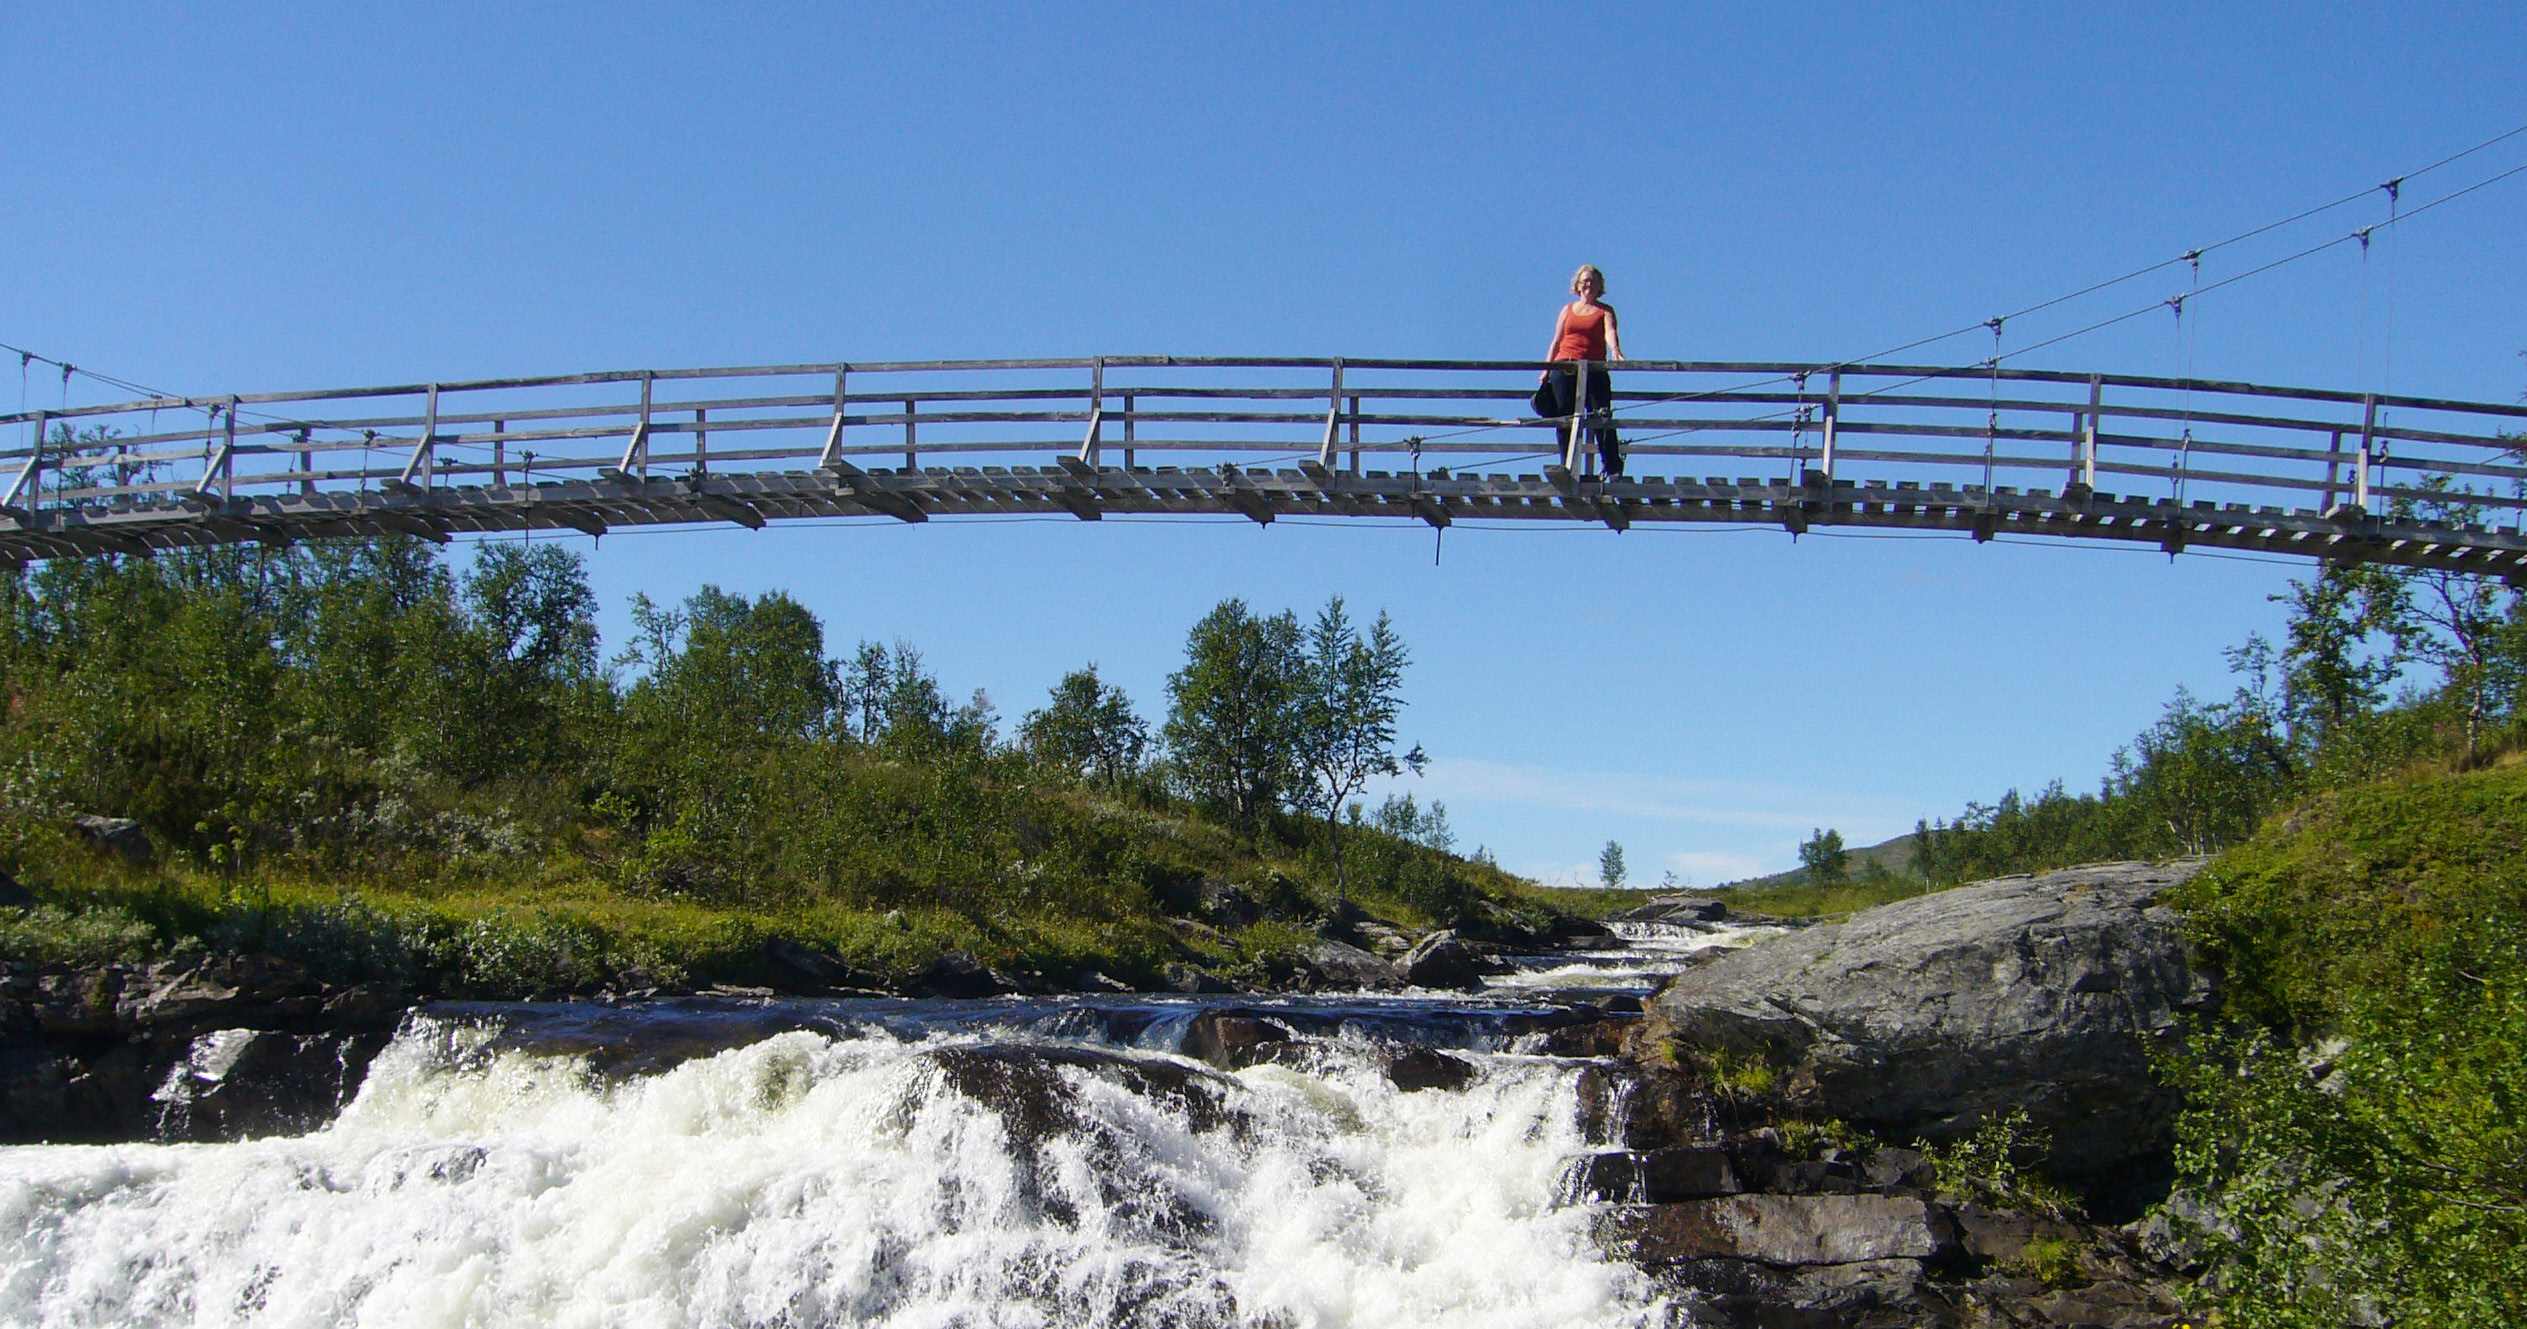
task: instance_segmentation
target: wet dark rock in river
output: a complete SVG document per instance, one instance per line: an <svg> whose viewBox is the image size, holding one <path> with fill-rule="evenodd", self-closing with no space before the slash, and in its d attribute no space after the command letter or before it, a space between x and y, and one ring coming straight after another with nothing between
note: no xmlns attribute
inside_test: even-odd
<svg viewBox="0 0 2527 1329"><path fill-rule="evenodd" d="M1477 1068L1465 1058L1429 1048L1407 1048L1393 1056L1386 1068L1387 1078L1400 1089L1410 1092L1431 1089L1457 1090L1463 1088L1475 1078Z"/></svg>
<svg viewBox="0 0 2527 1329"><path fill-rule="evenodd" d="M1266 1059L1270 1049L1289 1044L1292 1032L1282 1023L1256 1012L1222 1009L1202 1012L1188 1025L1181 1044L1183 1054L1224 1070L1236 1070Z"/></svg>
<svg viewBox="0 0 2527 1329"><path fill-rule="evenodd" d="M1167 990L1182 994L1226 994L1236 990L1232 985L1198 966L1176 962L1163 966L1162 980Z"/></svg>
<svg viewBox="0 0 2527 1329"><path fill-rule="evenodd" d="M159 1109L153 1135L161 1140L218 1141L313 1130L329 1122L355 1092L370 1062L387 1041L387 1034L295 1034L229 1028L200 1036L151 1096Z"/></svg>
<svg viewBox="0 0 2527 1329"><path fill-rule="evenodd" d="M1472 948L1452 930L1443 929L1432 933L1413 946L1397 963L1407 982L1414 986L1430 988L1479 989L1486 974L1499 972L1505 967Z"/></svg>
<svg viewBox="0 0 2527 1329"><path fill-rule="evenodd" d="M777 976L789 980L779 985L787 991L880 993L887 989L883 977L857 969L833 953L809 948L787 938L775 937L765 943L763 949L768 969Z"/></svg>
<svg viewBox="0 0 2527 1329"><path fill-rule="evenodd" d="M1311 987L1322 989L1358 989L1371 990L1393 988L1402 985L1403 976L1396 966L1368 951L1341 941L1328 938L1311 942L1300 955Z"/></svg>
<svg viewBox="0 0 2527 1329"><path fill-rule="evenodd" d="M1212 1130L1229 1120L1225 1088L1217 1073L1175 1060L1072 1045L1044 1044L948 1046L927 1055L954 1089L1003 1118L1016 1144L1031 1144L1054 1134L1078 1132L1088 1121L1077 1109L1078 1090L1063 1072L1082 1071L1121 1085L1140 1097L1155 1099L1182 1112L1194 1130Z"/></svg>
<svg viewBox="0 0 2527 1329"><path fill-rule="evenodd" d="M1019 986L1014 980L990 968L972 951L954 951L941 956L903 982L899 987L907 996L969 999L995 996L1019 991Z"/></svg>
<svg viewBox="0 0 2527 1329"><path fill-rule="evenodd" d="M2173 911L2155 903L2159 893L2200 868L2186 864L2114 864L1996 880L1922 896L1752 946L1680 974L1652 999L1636 1047L1771 1067L1781 1102L1883 1133L1954 1139L2019 1107L2054 1140L2049 1168L2074 1180L2110 1181L2165 1162L2175 1099L2150 1072L2150 1046L2177 1033L2180 1014L2203 1008L2213 995L2212 978L2189 957Z"/></svg>

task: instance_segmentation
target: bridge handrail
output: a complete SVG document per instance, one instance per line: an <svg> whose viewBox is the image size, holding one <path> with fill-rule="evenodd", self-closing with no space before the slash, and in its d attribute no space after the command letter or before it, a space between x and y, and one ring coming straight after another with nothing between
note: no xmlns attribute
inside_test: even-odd
<svg viewBox="0 0 2527 1329"><path fill-rule="evenodd" d="M732 378L829 376L836 373L880 374L1157 368L1331 369L1460 372L1536 372L1550 365L1533 360L1453 360L1377 357L1255 357L1109 356L913 361L845 361L772 365L626 370L289 391L154 398L0 414L0 426L142 412L267 405L506 390ZM1920 365L1828 362L1627 360L1603 366L1618 373L1807 376L1818 381L1837 373L1854 378L1960 379L2088 385L2357 404L2373 401L2382 408L2446 411L2527 419L2527 403L2504 403L2267 384L2242 381L1968 365Z"/></svg>

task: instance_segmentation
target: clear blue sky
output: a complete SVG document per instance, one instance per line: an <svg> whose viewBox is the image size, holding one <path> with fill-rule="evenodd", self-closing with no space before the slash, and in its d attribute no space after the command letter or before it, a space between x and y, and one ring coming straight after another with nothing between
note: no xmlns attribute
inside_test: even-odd
<svg viewBox="0 0 2527 1329"><path fill-rule="evenodd" d="M963 6L413 6L8 6L0 130L14 187L0 215L0 341L190 394L664 365L1092 353L1534 356L1576 263L1601 264L1638 357L1847 358L1990 316L2335 198L2527 122L2527 27L2514 6ZM1871 842L2014 785L2088 784L2181 683L2224 692L2221 648L2272 624L2288 568L2192 555L1701 531L1453 532L1439 568L1423 530L936 523L923 527L617 534L591 555L613 634L631 592L788 588L823 616L838 652L860 637L915 641L956 693L983 686L1012 715L1092 658L1154 714L1188 623L1223 595L1306 610L1333 594L1392 611L1416 654L1406 732L1439 759L1422 788L1511 867L1568 879L1619 838L1639 876L1712 881L1785 865L1812 826ZM2527 176L2420 219L2372 255L2365 330L2359 257L2348 248L2199 302L2191 364L2202 375L2507 400L2527 385ZM2149 318L2048 352L2036 364L2175 374L2186 354L2169 324ZM2525 136L2414 187L2417 200L2527 159ZM2168 277L2062 313L2054 331L2181 288ZM2384 197L2275 240L2291 249L2384 215ZM2215 254L2206 282L2284 250Z"/></svg>

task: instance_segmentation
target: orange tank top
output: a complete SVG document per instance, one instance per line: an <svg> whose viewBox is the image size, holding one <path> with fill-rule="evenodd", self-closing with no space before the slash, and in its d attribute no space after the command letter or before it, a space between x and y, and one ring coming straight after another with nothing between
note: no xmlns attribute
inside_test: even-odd
<svg viewBox="0 0 2527 1329"><path fill-rule="evenodd" d="M1608 347L1607 322L1611 311L1605 306L1574 302L1563 310L1550 359L1554 361L1605 361Z"/></svg>

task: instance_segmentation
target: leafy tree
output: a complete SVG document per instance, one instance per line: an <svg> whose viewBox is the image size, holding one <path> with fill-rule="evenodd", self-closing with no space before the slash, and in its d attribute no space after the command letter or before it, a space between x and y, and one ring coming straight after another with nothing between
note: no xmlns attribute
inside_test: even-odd
<svg viewBox="0 0 2527 1329"><path fill-rule="evenodd" d="M2377 637L2388 634L2397 618L2397 588L2391 577L2371 565L2328 563L2313 581L2292 581L2289 595L2271 597L2290 606L2285 645L2281 653L2285 714L2294 733L2310 745L2320 745L2381 703L2401 663L2395 653L2364 649Z"/></svg>
<svg viewBox="0 0 2527 1329"><path fill-rule="evenodd" d="M1140 770L1148 744L1148 729L1121 689L1102 682L1093 663L1084 669L1069 672L1053 687L1047 707L1030 713L1020 722L1020 743L1031 755L1077 778L1093 779L1111 785Z"/></svg>
<svg viewBox="0 0 2527 1329"><path fill-rule="evenodd" d="M843 707L845 720L854 726L861 742L875 742L884 729L887 697L892 689L893 668L887 648L880 643L863 640L844 674Z"/></svg>
<svg viewBox="0 0 2527 1329"><path fill-rule="evenodd" d="M1185 666L1169 677L1170 712L1162 733L1177 780L1195 801L1223 812L1242 825L1252 826L1295 786L1301 701L1310 686L1301 627L1288 611L1267 618L1252 614L1242 600L1231 598L1218 605L1189 631Z"/></svg>
<svg viewBox="0 0 2527 1329"><path fill-rule="evenodd" d="M2113 758L2110 792L2131 804L2138 821L2136 850L2202 854L2246 838L2261 818L2289 796L2297 769L2271 714L2244 697L2227 704L2200 705L2182 688L2158 721Z"/></svg>
<svg viewBox="0 0 2527 1329"><path fill-rule="evenodd" d="M1799 846L1799 858L1811 881L1822 884L1840 882L1846 877L1848 866L1848 853L1842 836L1835 829L1818 829Z"/></svg>
<svg viewBox="0 0 2527 1329"><path fill-rule="evenodd" d="M650 672L633 691L637 715L692 735L697 741L721 743L750 739L808 739L826 733L839 699L839 683L832 665L823 656L823 630L815 616L785 593L774 591L752 599L706 585L676 611L660 611L643 597L635 597L634 619L646 642Z"/></svg>
<svg viewBox="0 0 2527 1329"><path fill-rule="evenodd" d="M1324 817L1339 890L1347 888L1339 837L1341 809L1375 777L1421 770L1426 760L1418 747L1403 753L1396 752L1396 723L1403 706L1401 684L1409 653L1383 611L1364 636L1350 621L1341 598L1335 595L1320 613L1308 637L1306 654L1300 664L1294 722L1295 803Z"/></svg>
<svg viewBox="0 0 2527 1329"><path fill-rule="evenodd" d="M544 770L581 756L581 715L602 712L610 698L600 674L595 600L579 555L552 544L530 546L503 542L480 546L461 592L464 627L459 643L456 684L447 690L449 705L442 717L449 735L441 761L469 785L509 773Z"/></svg>
<svg viewBox="0 0 2527 1329"><path fill-rule="evenodd" d="M1434 800L1426 812L1420 808L1411 793L1387 796L1372 818L1379 829L1399 839L1444 853L1453 851L1456 843L1453 831L1449 825L1444 802Z"/></svg>
<svg viewBox="0 0 2527 1329"><path fill-rule="evenodd" d="M1609 839L1601 852L1599 860L1599 870L1601 883L1609 889L1621 887L1626 879L1627 873L1624 850L1618 842Z"/></svg>

